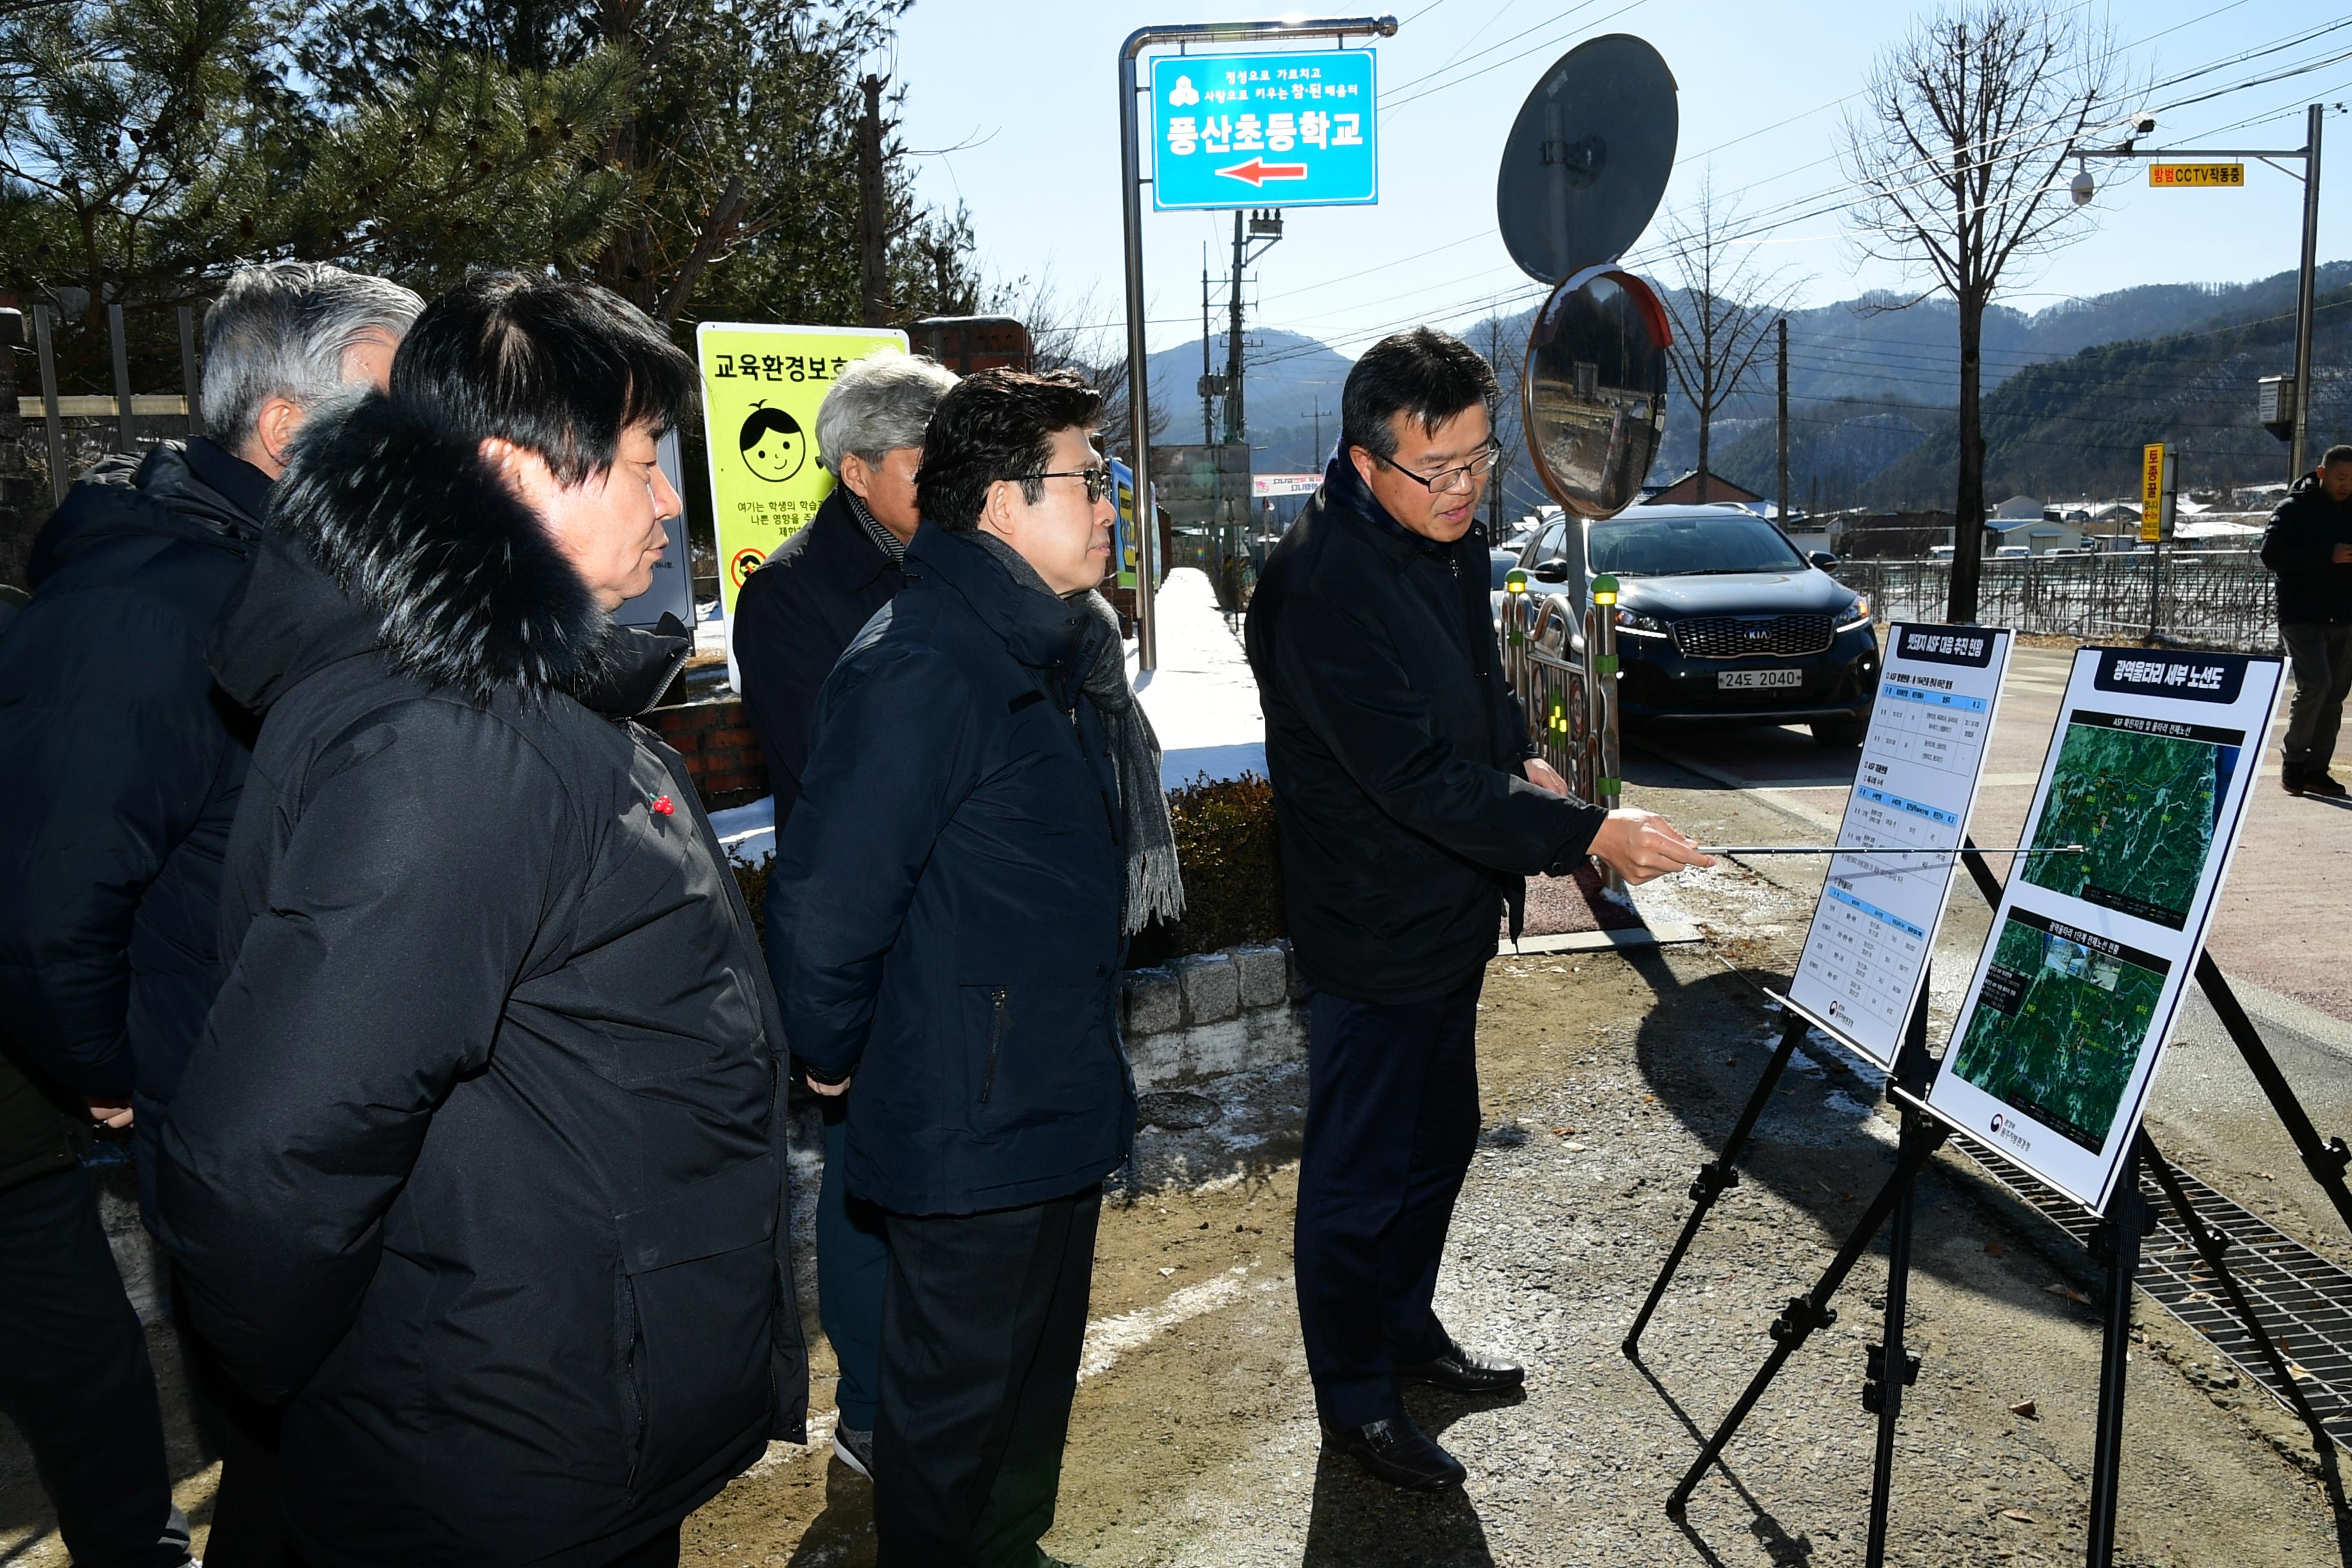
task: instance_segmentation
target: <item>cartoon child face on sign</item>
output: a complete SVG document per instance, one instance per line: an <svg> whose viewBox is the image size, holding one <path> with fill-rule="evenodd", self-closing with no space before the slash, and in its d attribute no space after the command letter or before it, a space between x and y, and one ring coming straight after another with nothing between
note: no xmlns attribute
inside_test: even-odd
<svg viewBox="0 0 2352 1568"><path fill-rule="evenodd" d="M756 404L742 426L739 438L741 458L748 470L762 480L778 484L788 480L799 471L805 460L808 443L801 426L789 413Z"/></svg>

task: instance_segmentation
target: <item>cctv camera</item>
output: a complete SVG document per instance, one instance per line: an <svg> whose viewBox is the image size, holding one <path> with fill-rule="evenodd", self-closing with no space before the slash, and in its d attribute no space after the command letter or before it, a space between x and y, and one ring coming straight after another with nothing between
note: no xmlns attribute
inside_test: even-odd
<svg viewBox="0 0 2352 1568"><path fill-rule="evenodd" d="M2156 129L2157 122L2153 115L2142 115L2133 121L2136 133L2143 135L2150 133Z"/></svg>
<svg viewBox="0 0 2352 1568"><path fill-rule="evenodd" d="M2087 205L2094 197L2095 186L2092 176L2085 171L2077 174L2071 183L2070 188L2073 199L2076 205Z"/></svg>

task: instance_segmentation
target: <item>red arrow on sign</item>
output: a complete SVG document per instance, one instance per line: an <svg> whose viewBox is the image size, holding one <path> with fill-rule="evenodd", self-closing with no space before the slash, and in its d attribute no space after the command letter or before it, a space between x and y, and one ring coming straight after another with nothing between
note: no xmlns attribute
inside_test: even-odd
<svg viewBox="0 0 2352 1568"><path fill-rule="evenodd" d="M1307 165L1304 163L1268 163L1255 156L1249 162L1216 170L1215 174L1221 177L1230 177L1245 182L1255 187L1269 180L1292 180L1307 178Z"/></svg>

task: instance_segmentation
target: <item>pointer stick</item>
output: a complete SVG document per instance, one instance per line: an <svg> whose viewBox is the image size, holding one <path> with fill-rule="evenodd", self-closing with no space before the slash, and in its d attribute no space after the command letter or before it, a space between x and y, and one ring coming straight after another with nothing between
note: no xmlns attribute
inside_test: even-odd
<svg viewBox="0 0 2352 1568"><path fill-rule="evenodd" d="M1712 856L1880 854L1912 857L1956 857L1968 852L1962 849L1940 850L1906 848L1892 846L1860 844L1823 846L1701 846L1698 852ZM2055 847L1979 847L1975 852L1989 855L2077 855L2088 853L2086 845L2076 844Z"/></svg>

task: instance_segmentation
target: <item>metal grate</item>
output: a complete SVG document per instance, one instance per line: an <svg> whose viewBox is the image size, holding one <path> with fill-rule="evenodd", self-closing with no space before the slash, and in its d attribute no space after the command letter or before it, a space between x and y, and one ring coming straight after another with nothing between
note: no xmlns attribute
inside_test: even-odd
<svg viewBox="0 0 2352 1568"><path fill-rule="evenodd" d="M1675 622L1675 641L1682 653L1693 658L1728 658L1759 655L1790 657L1818 654L1830 647L1833 635L1832 617L1818 613L1752 616L1702 616Z"/></svg>
<svg viewBox="0 0 2352 1568"><path fill-rule="evenodd" d="M2338 1447L2352 1451L2352 1273L2320 1257L2176 1164L2173 1168L2203 1224L2233 1240L2224 1258L2271 1337L2300 1377L2301 1391ZM2239 1322L2228 1296L2207 1270L2152 1174L2141 1173L2142 1190L2158 1224L2145 1242L2136 1283L2175 1316L2206 1338L2254 1385L2263 1388L2292 1411L2292 1403L2252 1337ZM2087 1242L2097 1217L1997 1153L1956 1140L1970 1158L2082 1244Z"/></svg>

